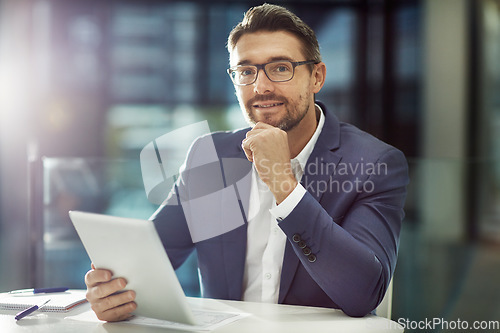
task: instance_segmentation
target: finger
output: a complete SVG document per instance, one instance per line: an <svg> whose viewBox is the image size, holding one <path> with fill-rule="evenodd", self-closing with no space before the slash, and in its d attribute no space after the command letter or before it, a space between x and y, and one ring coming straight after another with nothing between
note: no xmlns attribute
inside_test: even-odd
<svg viewBox="0 0 500 333"><path fill-rule="evenodd" d="M98 319L111 322L116 321L120 321L125 320L131 317L132 316L131 312L132 312L137 308L137 304L134 302L130 302L120 306L110 309L104 312L98 314L96 313Z"/></svg>
<svg viewBox="0 0 500 333"><path fill-rule="evenodd" d="M107 317L104 320L111 320L111 318L121 318L124 314L129 313L134 311L137 305L134 301L135 299L135 293L132 291L127 291L119 293L103 298L91 303L92 310L99 316L103 316Z"/></svg>
<svg viewBox="0 0 500 333"><path fill-rule="evenodd" d="M85 282L88 287L92 287L104 282L110 281L112 277L112 275L111 271L103 269L93 269L89 271L88 271L85 276Z"/></svg>
<svg viewBox="0 0 500 333"><path fill-rule="evenodd" d="M246 133L246 137L247 139L251 137L253 137L263 132L266 129L259 128L255 128L251 130Z"/></svg>
<svg viewBox="0 0 500 333"><path fill-rule="evenodd" d="M250 150L249 142L248 138L247 138L243 140L241 146L247 158L250 162L253 162L253 153L251 149Z"/></svg>
<svg viewBox="0 0 500 333"><path fill-rule="evenodd" d="M87 290L87 300L92 303L109 296L119 292L125 288L126 284L126 280L122 278L117 278L108 282L104 282L97 285L93 287L89 287Z"/></svg>
<svg viewBox="0 0 500 333"><path fill-rule="evenodd" d="M276 127L269 124L263 122L259 122L252 128L255 129L265 129L274 128Z"/></svg>

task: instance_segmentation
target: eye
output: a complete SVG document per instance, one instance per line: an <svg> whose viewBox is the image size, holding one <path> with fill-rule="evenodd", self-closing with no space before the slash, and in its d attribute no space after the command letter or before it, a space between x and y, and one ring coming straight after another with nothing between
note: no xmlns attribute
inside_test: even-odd
<svg viewBox="0 0 500 333"><path fill-rule="evenodd" d="M287 63L279 62L281 63L277 63L271 64L271 72L277 74L284 74L289 73L292 71L291 64Z"/></svg>
<svg viewBox="0 0 500 333"><path fill-rule="evenodd" d="M250 67L246 67L244 68L239 68L237 71L239 76L247 76L254 75L256 70Z"/></svg>
<svg viewBox="0 0 500 333"><path fill-rule="evenodd" d="M275 71L280 72L285 72L289 71L289 68L287 66L281 65L282 66L278 66L275 70Z"/></svg>

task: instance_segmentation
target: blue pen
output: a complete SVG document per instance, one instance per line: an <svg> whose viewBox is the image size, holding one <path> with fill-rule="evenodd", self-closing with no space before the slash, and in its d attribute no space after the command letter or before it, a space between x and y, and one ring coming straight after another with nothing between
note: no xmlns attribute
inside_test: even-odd
<svg viewBox="0 0 500 333"><path fill-rule="evenodd" d="M45 305L51 300L49 299L39 306L37 305L32 306L16 314L15 319L15 320L19 320L27 316L37 310L41 308Z"/></svg>
<svg viewBox="0 0 500 333"><path fill-rule="evenodd" d="M11 291L7 294L13 294L30 293L34 294L47 293L53 293L64 292L68 290L70 288L64 287L55 287L51 288L40 288L24 289Z"/></svg>

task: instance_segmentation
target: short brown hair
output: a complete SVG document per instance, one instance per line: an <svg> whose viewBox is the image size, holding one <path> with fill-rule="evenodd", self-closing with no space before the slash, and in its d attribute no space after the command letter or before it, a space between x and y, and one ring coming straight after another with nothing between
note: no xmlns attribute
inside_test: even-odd
<svg viewBox="0 0 500 333"><path fill-rule="evenodd" d="M302 45L302 52L306 58L305 60L313 60L317 63L321 62L321 56L317 39L313 30L297 16L284 7L265 3L265 4L251 8L246 12L242 21L232 29L228 38L227 47L230 53L240 38L246 33L252 33L260 31L268 31L272 32L279 31L285 31L294 34L300 41Z"/></svg>

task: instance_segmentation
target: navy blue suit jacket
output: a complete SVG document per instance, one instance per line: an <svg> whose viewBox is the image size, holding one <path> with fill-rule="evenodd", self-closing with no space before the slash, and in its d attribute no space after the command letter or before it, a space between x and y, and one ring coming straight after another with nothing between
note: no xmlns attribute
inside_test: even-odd
<svg viewBox="0 0 500 333"><path fill-rule="evenodd" d="M351 125L341 122L318 101L325 114L325 124L306 166L301 183L308 191L292 212L278 224L288 238L285 250L278 303L337 308L352 316L363 316L374 310L383 298L395 268L408 178L407 161L400 151ZM152 217L174 269L181 265L196 247L203 297L241 300L247 236L247 220L251 173L251 164L245 157L240 144L249 128L240 131L214 133L199 139L192 146L178 180L166 201ZM223 188L231 190L213 197L208 205L197 210L197 199ZM206 156L211 146L215 147L218 161ZM207 222L205 231L195 235L193 225L199 226ZM218 228L225 231L210 235L210 231ZM230 202L236 202L238 206L230 208ZM226 193L235 193L233 200ZM191 206L182 203L191 200ZM188 220L201 220L195 223Z"/></svg>

